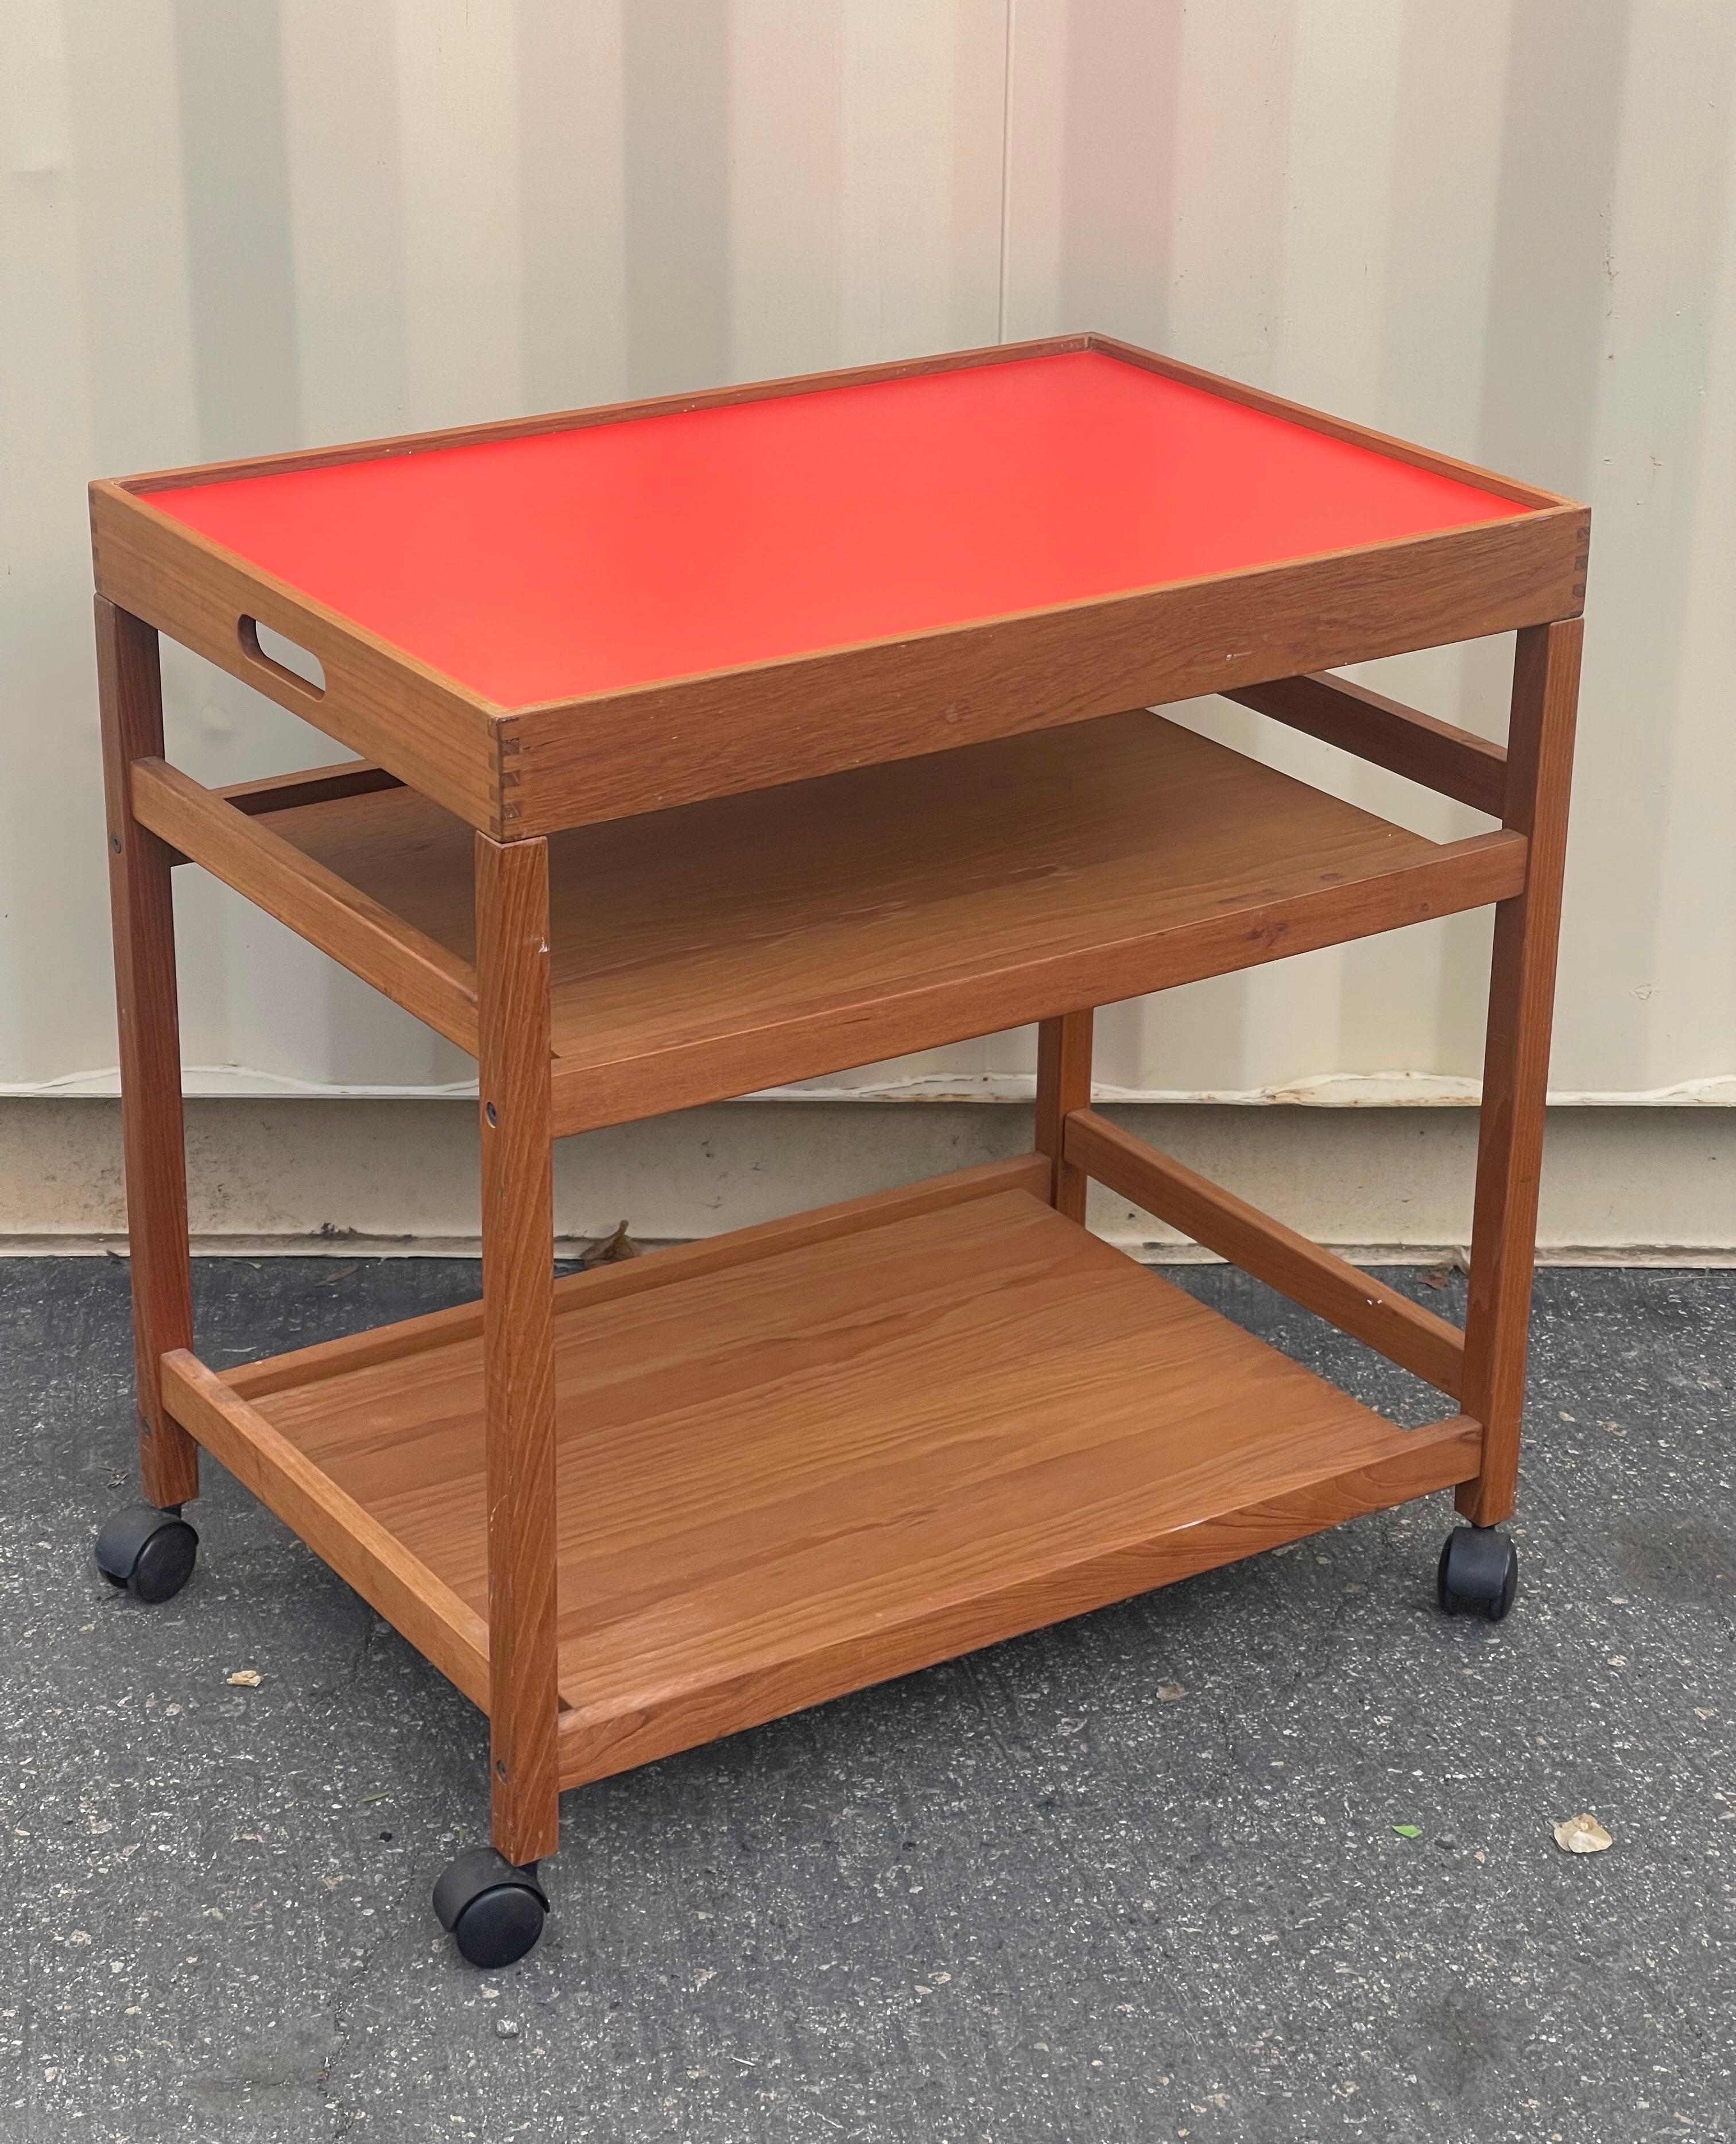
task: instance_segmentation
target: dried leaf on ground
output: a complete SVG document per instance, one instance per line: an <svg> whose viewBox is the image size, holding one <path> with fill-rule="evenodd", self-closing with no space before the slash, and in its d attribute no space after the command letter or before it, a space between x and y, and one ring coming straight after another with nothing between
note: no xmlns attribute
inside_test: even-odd
<svg viewBox="0 0 1736 2144"><path fill-rule="evenodd" d="M628 1233L628 1222L625 1218L613 1231L586 1246L578 1260L581 1269L589 1269L600 1265L636 1258L642 1254L639 1246L632 1242Z"/></svg>
<svg viewBox="0 0 1736 2144"><path fill-rule="evenodd" d="M258 1688L261 1681L260 1671L252 1668L242 1668L230 1673L226 1679L230 1685L251 1688Z"/></svg>
<svg viewBox="0 0 1736 2144"><path fill-rule="evenodd" d="M1155 1695L1160 1700L1168 1702L1179 1700L1188 1695L1184 1686L1174 1681L1167 1681L1156 1685Z"/></svg>
<svg viewBox="0 0 1736 2144"><path fill-rule="evenodd" d="M1570 1854L1582 1854L1603 1852L1613 1844L1612 1837L1593 1814L1583 1812L1555 1825L1554 1834L1558 1847Z"/></svg>

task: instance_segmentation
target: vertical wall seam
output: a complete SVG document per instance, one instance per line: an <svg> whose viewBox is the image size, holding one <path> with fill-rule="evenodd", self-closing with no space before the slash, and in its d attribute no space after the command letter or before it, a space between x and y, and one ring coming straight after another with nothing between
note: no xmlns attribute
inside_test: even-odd
<svg viewBox="0 0 1736 2144"><path fill-rule="evenodd" d="M1004 0L1001 170L999 212L999 254L997 301L997 342L1004 343L1007 339L1007 309L1009 280L1010 219L1011 115L1013 96L1014 38L1014 13L1015 0Z"/></svg>

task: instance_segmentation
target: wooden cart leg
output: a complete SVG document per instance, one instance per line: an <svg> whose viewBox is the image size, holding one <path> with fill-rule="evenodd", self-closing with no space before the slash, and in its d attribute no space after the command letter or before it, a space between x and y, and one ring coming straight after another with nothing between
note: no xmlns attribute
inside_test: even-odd
<svg viewBox="0 0 1736 2144"><path fill-rule="evenodd" d="M1519 1460L1561 896L1583 627L1577 618L1520 632L1514 675L1505 824L1526 834L1530 845L1525 891L1497 906L1483 1081L1462 1405L1484 1427L1481 1472L1458 1491L1458 1509L1476 1526L1499 1524L1513 1509Z"/></svg>
<svg viewBox="0 0 1736 2144"><path fill-rule="evenodd" d="M494 1845L520 1866L554 1851L558 1843L558 1717L548 871L547 846L542 838L500 845L479 832L475 838L475 900L479 1015L493 1824Z"/></svg>
<svg viewBox="0 0 1736 2144"><path fill-rule="evenodd" d="M1064 1159L1064 1128L1068 1114L1091 1105L1094 1011L1088 1009L1043 1021L1039 1025L1035 1116L1036 1149L1050 1158L1052 1164L1051 1204L1065 1217L1084 1224L1089 1181L1083 1172Z"/></svg>
<svg viewBox="0 0 1736 2144"><path fill-rule="evenodd" d="M192 1347L192 1320L172 891L172 851L131 814L130 770L136 759L163 754L163 730L158 640L156 629L99 597L95 609L118 1025L125 1181L129 1231L141 1475L144 1496L159 1507L176 1506L198 1496L198 1447L163 1410L159 1365L165 1352Z"/></svg>

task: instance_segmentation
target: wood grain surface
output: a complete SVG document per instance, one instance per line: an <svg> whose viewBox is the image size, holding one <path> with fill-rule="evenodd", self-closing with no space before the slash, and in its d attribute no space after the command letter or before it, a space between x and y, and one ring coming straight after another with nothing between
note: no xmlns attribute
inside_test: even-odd
<svg viewBox="0 0 1736 2144"><path fill-rule="evenodd" d="M1497 906L1491 968L1467 1313L1463 1403L1486 1427L1482 1471L1460 1494L1460 1509L1480 1526L1496 1523L1510 1514L1517 1480L1555 988L1583 626L1571 620L1520 634L1514 670L1506 824L1528 839L1530 863L1524 891Z"/></svg>
<svg viewBox="0 0 1736 2144"><path fill-rule="evenodd" d="M553 1194L549 1097L548 866L544 842L498 845L479 832L474 836L480 1021L479 1124L482 1157L483 1453L487 1516L474 1546L485 1551L482 1582L491 1643L490 1718L494 1844L515 1864L535 1859L558 1847L555 1402L553 1364Z"/></svg>
<svg viewBox="0 0 1736 2144"><path fill-rule="evenodd" d="M1454 1398L1461 1395L1465 1335L1450 1323L1123 1130L1092 1109L1081 1108L1066 1119L1064 1149L1074 1167L1357 1338Z"/></svg>
<svg viewBox="0 0 1736 2144"><path fill-rule="evenodd" d="M1437 846L1143 711L1100 722L551 838L555 1129L561 1134L652 1114L1074 1010L1503 898L1523 883L1523 840L1509 831ZM474 957L468 831L436 806L401 788L271 814L273 831L469 965Z"/></svg>
<svg viewBox="0 0 1736 2144"><path fill-rule="evenodd" d="M1077 1538L1078 1559L1060 1566L1009 1564L997 1582L985 1575L980 1591L939 1601L922 1596L920 1576L909 1587L915 1600L893 1599L880 1615L861 1613L837 1635L732 1670L720 1662L709 1677L689 1679L643 1706L570 1707L561 1718L562 1783L573 1787L857 1690L1252 1556L1460 1482L1476 1467L1481 1433L1474 1422L1452 1417L1410 1432L1391 1431L1378 1447L1356 1450L1343 1442L1322 1448L1317 1463L1327 1471L1267 1496L1166 1523L1153 1511L1153 1531L1139 1540Z"/></svg>
<svg viewBox="0 0 1736 2144"><path fill-rule="evenodd" d="M1074 1112L1088 1109L1091 1100L1094 1013L1089 1009L1042 1021L1039 1030L1034 1134L1037 1149L1051 1160L1050 1203L1069 1219L1084 1224L1089 1184L1085 1174L1067 1157L1064 1127Z"/></svg>
<svg viewBox="0 0 1736 2144"><path fill-rule="evenodd" d="M195 861L472 1055L477 1052L477 995L474 968L278 835L263 814L249 814L156 757L135 761L131 784L133 809L139 821L173 846L183 861ZM340 789L339 796L377 793L374 789Z"/></svg>
<svg viewBox="0 0 1736 2144"><path fill-rule="evenodd" d="M160 1362L166 1352L192 1347L192 1322L172 886L173 851L132 815L131 775L136 762L164 749L158 636L151 628L98 596L95 615L121 1078L123 1158L127 1209L141 1483L146 1499L161 1506L180 1504L198 1495L198 1447L162 1406Z"/></svg>
<svg viewBox="0 0 1736 2144"><path fill-rule="evenodd" d="M1404 1433L1067 1221L1027 1191L1000 1191L697 1275L677 1286L564 1306L556 1324L563 1780L570 1784L726 1731L1471 1473L1477 1461L1475 1424ZM482 1365L474 1335L259 1395L255 1407L465 1601L487 1601Z"/></svg>
<svg viewBox="0 0 1736 2144"><path fill-rule="evenodd" d="M165 1402L178 1422L475 1704L486 1711L489 1703L489 1635L486 1620L410 1554L381 1524L259 1414L229 1383L186 1351L175 1350L162 1359Z"/></svg>
<svg viewBox="0 0 1736 2144"><path fill-rule="evenodd" d="M1230 692L1227 697L1499 819L1505 807L1506 754L1504 748L1349 681L1326 675L1304 675Z"/></svg>
<svg viewBox="0 0 1736 2144"><path fill-rule="evenodd" d="M560 1316L670 1286L860 1231L917 1218L950 1205L1015 1189L1049 1199L1052 1173L1047 1156L1031 1152L659 1250L636 1259L609 1263L560 1277L554 1283L555 1309ZM225 1380L239 1395L253 1398L399 1359L456 1341L479 1341L484 1329L483 1304L476 1301L228 1369Z"/></svg>

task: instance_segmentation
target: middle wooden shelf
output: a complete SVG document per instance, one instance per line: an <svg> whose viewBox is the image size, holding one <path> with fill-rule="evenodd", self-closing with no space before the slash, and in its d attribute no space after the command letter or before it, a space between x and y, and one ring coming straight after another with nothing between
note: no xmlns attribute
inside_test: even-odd
<svg viewBox="0 0 1736 2144"><path fill-rule="evenodd" d="M1522 835L1500 831L1435 843L1143 710L550 836L554 1129L558 1136L714 1100L1052 1016L1493 902L1519 892L1526 862ZM229 795L251 814L234 846L270 836L280 879L300 861L330 887L355 889L378 945L397 919L425 986L461 995L474 958L473 836L469 827L424 797L399 785L259 809L264 799ZM273 907L187 806L208 797L223 820L242 825L242 812L181 778L182 803L143 797L139 816L195 858ZM342 934L298 928L348 959ZM349 963L397 995L391 974Z"/></svg>

